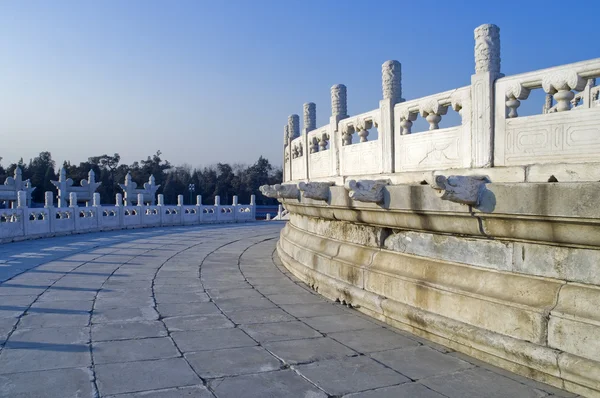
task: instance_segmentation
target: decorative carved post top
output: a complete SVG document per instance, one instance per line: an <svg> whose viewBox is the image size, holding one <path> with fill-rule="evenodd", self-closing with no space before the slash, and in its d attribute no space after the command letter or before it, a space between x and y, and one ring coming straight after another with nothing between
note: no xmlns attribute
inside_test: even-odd
<svg viewBox="0 0 600 398"><path fill-rule="evenodd" d="M123 197L121 193L117 193L115 196L116 203L115 205L120 207L121 206L123 205Z"/></svg>
<svg viewBox="0 0 600 398"><path fill-rule="evenodd" d="M184 196L182 195L178 195L177 198L177 205L180 206L184 206Z"/></svg>
<svg viewBox="0 0 600 398"><path fill-rule="evenodd" d="M93 206L101 206L101 200L100 193L94 193L93 196Z"/></svg>
<svg viewBox="0 0 600 398"><path fill-rule="evenodd" d="M17 207L19 208L23 208L27 207L27 192L21 190L17 192Z"/></svg>
<svg viewBox="0 0 600 398"><path fill-rule="evenodd" d="M341 84L337 84L331 87L331 98L332 116L338 116L343 118L347 117L347 89L345 85Z"/></svg>
<svg viewBox="0 0 600 398"><path fill-rule="evenodd" d="M383 99L391 99L394 105L402 101L401 72L401 65L399 61L393 60L389 60L382 64L382 81Z"/></svg>
<svg viewBox="0 0 600 398"><path fill-rule="evenodd" d="M304 104L303 108L304 126L304 131L307 132L314 130L316 127L316 103L309 102Z"/></svg>
<svg viewBox="0 0 600 398"><path fill-rule="evenodd" d="M158 197L158 204L156 205L160 206L164 206L164 196L163 194L159 194Z"/></svg>
<svg viewBox="0 0 600 398"><path fill-rule="evenodd" d="M284 127L284 147L286 147L289 145L290 137L289 130L289 126L287 123Z"/></svg>
<svg viewBox="0 0 600 398"><path fill-rule="evenodd" d="M216 206L220 206L221 202L220 204L220 197L221 196L217 195L216 194L215 199L214 205Z"/></svg>
<svg viewBox="0 0 600 398"><path fill-rule="evenodd" d="M196 206L202 206L202 195L197 195L196 198Z"/></svg>
<svg viewBox="0 0 600 398"><path fill-rule="evenodd" d="M233 196L232 204L233 206L237 206L239 204L238 201L238 196L236 195Z"/></svg>
<svg viewBox="0 0 600 398"><path fill-rule="evenodd" d="M45 208L48 208L53 206L53 192L49 191L46 191L45 194Z"/></svg>
<svg viewBox="0 0 600 398"><path fill-rule="evenodd" d="M476 73L485 72L500 73L500 36L499 34L500 30L498 26L491 24L485 24L478 27L474 30L475 42L475 69Z"/></svg>
<svg viewBox="0 0 600 398"><path fill-rule="evenodd" d="M65 168L60 168L59 173L59 182L66 181L66 172Z"/></svg>
<svg viewBox="0 0 600 398"><path fill-rule="evenodd" d="M256 203L256 195L252 194L254 195L251 195L250 200L250 205L255 205Z"/></svg>
<svg viewBox="0 0 600 398"><path fill-rule="evenodd" d="M72 191L69 195L69 199L70 203L69 202L69 207L77 207L77 193L73 192Z"/></svg>
<svg viewBox="0 0 600 398"><path fill-rule="evenodd" d="M129 186L132 184L132 178L130 172L128 172L125 177L125 181L124 185Z"/></svg>
<svg viewBox="0 0 600 398"><path fill-rule="evenodd" d="M288 127L290 135L292 140L300 136L299 116L295 114L293 114L288 117Z"/></svg>

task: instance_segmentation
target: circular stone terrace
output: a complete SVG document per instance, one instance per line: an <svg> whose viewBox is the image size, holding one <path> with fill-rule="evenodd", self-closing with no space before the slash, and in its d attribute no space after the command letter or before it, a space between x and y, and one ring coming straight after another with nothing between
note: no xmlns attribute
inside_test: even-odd
<svg viewBox="0 0 600 398"><path fill-rule="evenodd" d="M282 223L267 222L238 225L213 225L146 229L76 235L0 245L0 351L0 397L236 397L415 397L430 398L453 397L518 397L575 396L492 367L412 335L391 328L342 305L325 300L283 269L274 251Z"/></svg>

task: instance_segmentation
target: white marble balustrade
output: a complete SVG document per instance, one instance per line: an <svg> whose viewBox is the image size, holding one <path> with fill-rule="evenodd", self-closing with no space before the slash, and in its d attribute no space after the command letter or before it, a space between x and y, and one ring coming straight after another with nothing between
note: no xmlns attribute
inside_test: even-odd
<svg viewBox="0 0 600 398"><path fill-rule="evenodd" d="M328 124L316 128L316 106L312 103L304 104L304 127L300 130L298 115L290 115L284 133L284 182L334 181L338 184L349 178L372 178L377 175L402 178L399 173L438 173L453 169L477 169L479 174L493 173L516 180L530 173L523 169L538 165L560 165L548 170L564 175L572 175L569 170L581 168L590 163L600 163L600 86L596 85L596 78L600 78L600 58L504 77L500 67L500 28L487 24L474 29L475 69L469 85L424 97L407 100L402 98L401 65L398 61L387 61L382 66L382 98L378 108L355 116L347 115L347 88L339 83L331 88L331 116ZM532 90L543 90L547 100L539 104L539 114L519 116L519 108L524 101L535 101L528 96ZM451 112L459 113L452 118L454 126L446 127ZM368 131L374 127L379 131L376 140ZM523 168L503 171L507 167Z"/></svg>
<svg viewBox="0 0 600 398"><path fill-rule="evenodd" d="M159 195L159 205L122 206L119 193L116 206L95 205L91 206L76 206L77 198L72 196L71 207L56 207L49 205L43 208L30 208L22 205L12 209L0 209L0 242L6 242L25 239L46 237L66 234L108 230L161 226L192 225L207 223L227 223L255 221L255 198L252 196L250 205L239 204L235 196L233 205L221 205L218 195L214 205L201 205L201 198L196 205L182 205L182 197L179 205L164 205L162 195ZM24 191L19 191L23 196L27 196Z"/></svg>

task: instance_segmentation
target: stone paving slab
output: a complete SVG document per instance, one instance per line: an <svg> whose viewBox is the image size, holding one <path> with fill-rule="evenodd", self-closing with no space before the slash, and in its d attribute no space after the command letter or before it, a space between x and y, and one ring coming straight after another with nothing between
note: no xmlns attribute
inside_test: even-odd
<svg viewBox="0 0 600 398"><path fill-rule="evenodd" d="M283 268L273 253L282 223L259 223L163 228L83 234L0 245L0 397L120 398L241 397L394 397L429 398L452 397L572 397L576 396L482 363L418 337L394 329L353 310L331 302L314 293Z"/></svg>

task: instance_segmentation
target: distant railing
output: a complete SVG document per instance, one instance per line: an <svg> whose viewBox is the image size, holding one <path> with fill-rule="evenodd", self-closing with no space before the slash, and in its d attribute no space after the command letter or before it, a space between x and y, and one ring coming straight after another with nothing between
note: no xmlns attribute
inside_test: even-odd
<svg viewBox="0 0 600 398"><path fill-rule="evenodd" d="M577 163L600 162L600 86L596 86L595 78L600 77L600 58L507 77L500 73L500 45L499 28L494 25L483 25L475 29L475 71L468 86L408 101L402 98L401 85L401 64L397 61L388 61L382 65L382 81L383 97L378 108L355 116L347 115L347 99L346 86L339 84L331 88L332 115L329 124L316 128L316 106L312 103L304 104L304 126L300 135L299 115L291 115L284 130L284 181L323 180L339 177L453 169L519 166L548 163ZM542 89L546 96L545 104L540 104L540 115L518 116L518 109L522 101L527 100L531 90ZM457 112L460 122L452 127L440 128L440 123L448 112ZM428 124L428 131L415 131L413 124L421 116Z"/></svg>
<svg viewBox="0 0 600 398"><path fill-rule="evenodd" d="M108 230L159 226L192 225L207 223L226 223L255 221L255 198L252 194L250 206L238 204L237 196L233 196L233 205L221 205L219 196L215 196L215 205L201 205L201 196L197 196L197 205L183 205L183 195L178 195L178 205L163 205L163 195L158 195L159 205L154 206L148 205L124 206L122 195L117 193L116 206L104 206L99 204L100 194L94 193L93 206L77 206L77 198L75 193L71 193L69 207L53 207L53 192L46 192L46 206L42 208L30 208L26 206L27 191L18 191L16 208L10 209L0 209L0 242L43 237L74 233L81 233ZM139 203L143 203L140 197Z"/></svg>

